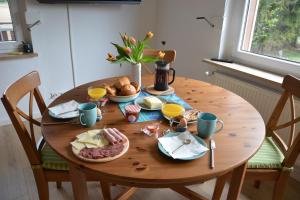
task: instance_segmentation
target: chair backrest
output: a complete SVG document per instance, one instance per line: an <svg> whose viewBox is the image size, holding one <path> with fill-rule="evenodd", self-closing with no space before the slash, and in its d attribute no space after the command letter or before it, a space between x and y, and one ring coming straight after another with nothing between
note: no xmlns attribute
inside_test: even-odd
<svg viewBox="0 0 300 200"><path fill-rule="evenodd" d="M33 98L35 98L36 102L41 113L43 113L46 109L46 105L37 86L41 85L40 78L38 72L33 71L15 82L7 88L3 95L1 99L6 110L19 137L24 149L31 164L32 165L37 165L41 164L38 150L36 144L33 125L41 126L41 124L37 120L33 119L32 115L33 109ZM29 113L28 115L18 108L18 102L29 93ZM29 122L29 132L21 118L21 117Z"/></svg>
<svg viewBox="0 0 300 200"><path fill-rule="evenodd" d="M170 63L170 67L173 66L174 60L175 62L176 55L176 51L174 50L161 50L149 49L145 49L143 53L143 54L147 56L151 56L155 57L158 56L159 52L161 51L165 53L165 55L163 59L169 63ZM147 65L143 64L143 65L145 68L149 73L153 73L148 67Z"/></svg>
<svg viewBox="0 0 300 200"><path fill-rule="evenodd" d="M284 79L282 85L284 91L279 100L268 122L266 127L267 131L267 135L272 137L276 142L283 153L285 157L282 164L285 167L292 167L294 164L300 151L300 131L295 138L295 124L300 122L300 117L296 117L296 112L295 108L294 97L300 98L300 80L292 76L288 75ZM281 115L283 114L283 111L288 101L290 105L290 115L291 121L281 124L278 123ZM286 144L276 131L290 126L290 130L288 140Z"/></svg>

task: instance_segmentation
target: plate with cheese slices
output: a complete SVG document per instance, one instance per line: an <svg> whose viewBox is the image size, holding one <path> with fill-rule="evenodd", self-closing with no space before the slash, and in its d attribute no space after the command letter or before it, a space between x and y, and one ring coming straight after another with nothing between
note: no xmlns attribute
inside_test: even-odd
<svg viewBox="0 0 300 200"><path fill-rule="evenodd" d="M107 162L118 158L125 154L128 150L129 146L129 141L127 137L116 128L107 128L103 129L95 129L84 132L76 136L76 139L71 142L72 151L76 157L82 160L90 162Z"/></svg>
<svg viewBox="0 0 300 200"><path fill-rule="evenodd" d="M164 99L153 96L146 96L144 97L140 97L136 99L135 99L134 103L135 105L139 105L142 109L152 111L157 110L161 110L164 103L165 105L166 101Z"/></svg>

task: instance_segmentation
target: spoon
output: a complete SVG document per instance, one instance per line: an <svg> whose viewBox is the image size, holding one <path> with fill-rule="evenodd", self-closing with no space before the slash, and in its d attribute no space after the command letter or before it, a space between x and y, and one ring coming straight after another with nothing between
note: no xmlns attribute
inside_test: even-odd
<svg viewBox="0 0 300 200"><path fill-rule="evenodd" d="M171 152L173 153L183 146L186 145L190 144L191 143L191 139L186 139L182 142L184 143L178 147L174 150Z"/></svg>

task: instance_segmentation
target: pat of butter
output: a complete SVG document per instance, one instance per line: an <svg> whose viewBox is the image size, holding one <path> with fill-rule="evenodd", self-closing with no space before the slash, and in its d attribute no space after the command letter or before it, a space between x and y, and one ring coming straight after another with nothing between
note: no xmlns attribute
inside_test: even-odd
<svg viewBox="0 0 300 200"><path fill-rule="evenodd" d="M150 97L145 97L144 99L144 103L148 108L152 109L156 109L161 108L162 104L161 100L156 97L152 96L148 96Z"/></svg>

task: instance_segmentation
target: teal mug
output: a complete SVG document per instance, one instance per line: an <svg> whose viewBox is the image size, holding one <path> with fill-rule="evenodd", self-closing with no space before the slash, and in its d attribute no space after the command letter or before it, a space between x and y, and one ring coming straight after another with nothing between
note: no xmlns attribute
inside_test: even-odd
<svg viewBox="0 0 300 200"><path fill-rule="evenodd" d="M97 105L94 103L83 103L78 106L79 113L79 117L81 125L88 127L95 125L97 118Z"/></svg>
<svg viewBox="0 0 300 200"><path fill-rule="evenodd" d="M199 112L197 118L197 129L199 137L204 138L208 138L212 136L213 134L218 132L222 130L224 125L223 121L218 119L215 115L211 113L201 112ZM220 127L216 130L218 123L220 124Z"/></svg>

